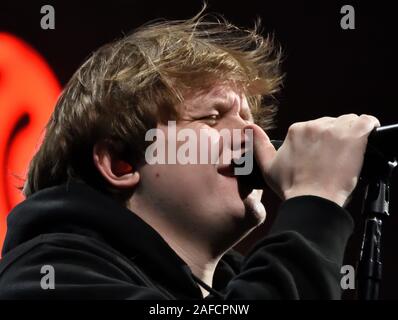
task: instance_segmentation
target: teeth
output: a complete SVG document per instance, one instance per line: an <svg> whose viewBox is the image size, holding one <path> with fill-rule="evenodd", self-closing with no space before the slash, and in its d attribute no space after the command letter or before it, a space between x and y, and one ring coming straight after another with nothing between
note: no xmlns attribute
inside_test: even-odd
<svg viewBox="0 0 398 320"><path fill-rule="evenodd" d="M233 161L231 162L234 167L238 167L243 165L244 162L245 161L239 160L243 158L236 158L231 160Z"/></svg>

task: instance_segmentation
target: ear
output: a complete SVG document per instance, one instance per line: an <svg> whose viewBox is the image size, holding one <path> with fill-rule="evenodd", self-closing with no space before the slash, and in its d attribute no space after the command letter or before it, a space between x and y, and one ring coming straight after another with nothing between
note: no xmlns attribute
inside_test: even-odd
<svg viewBox="0 0 398 320"><path fill-rule="evenodd" d="M115 187L123 189L131 188L135 187L138 183L140 178L138 171L134 171L134 168L130 164L123 160L117 158L111 153L109 148L105 142L99 142L94 145L93 152L93 160L95 165L102 175L109 183Z"/></svg>

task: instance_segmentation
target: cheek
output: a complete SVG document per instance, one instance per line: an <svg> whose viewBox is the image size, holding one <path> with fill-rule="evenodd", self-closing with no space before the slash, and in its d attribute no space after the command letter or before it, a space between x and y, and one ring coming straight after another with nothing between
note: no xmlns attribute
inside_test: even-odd
<svg viewBox="0 0 398 320"><path fill-rule="evenodd" d="M149 166L144 171L144 175L142 181L144 187L147 187L154 192L161 193L165 193L172 198L174 194L178 194L207 193L214 193L217 188L218 182L216 169L210 165L177 165L161 165Z"/></svg>
<svg viewBox="0 0 398 320"><path fill-rule="evenodd" d="M236 179L232 178L228 178L217 173L215 168L208 165L163 165L156 168L151 168L144 177L143 185L150 200L157 208L175 212L180 212L189 213L195 223L203 223L203 219L216 224L230 223L232 217L240 219L245 216L245 204L239 193Z"/></svg>
<svg viewBox="0 0 398 320"><path fill-rule="evenodd" d="M182 141L177 141L176 150L177 148L177 162L183 163L206 165L216 164L218 159L219 159L222 145L222 139L220 139L220 133L215 129L204 126L198 126L198 128L190 129L190 137L184 137ZM198 168L201 171L206 171L206 169ZM190 161L184 161L184 159L190 159Z"/></svg>
<svg viewBox="0 0 398 320"><path fill-rule="evenodd" d="M226 208L232 209L238 206L242 207L242 200L240 196L236 179L223 176L218 174L214 166L208 165L165 165L151 173L150 185L151 193L169 203L171 202L175 203L180 202L182 206L190 205L199 207L210 204L219 210Z"/></svg>

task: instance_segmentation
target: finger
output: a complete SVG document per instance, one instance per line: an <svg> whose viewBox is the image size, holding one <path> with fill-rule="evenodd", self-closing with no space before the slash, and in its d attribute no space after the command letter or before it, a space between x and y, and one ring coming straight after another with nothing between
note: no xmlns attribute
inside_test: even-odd
<svg viewBox="0 0 398 320"><path fill-rule="evenodd" d="M336 123L338 126L345 127L351 127L354 121L355 121L360 118L359 117L357 114L352 113L350 114L345 114L340 116L336 118Z"/></svg>
<svg viewBox="0 0 398 320"><path fill-rule="evenodd" d="M355 123L359 118L360 117L356 114L353 113L349 114L345 114L340 116L335 120L334 127L339 133L344 135L348 133L351 129L356 130L356 128L353 128Z"/></svg>
<svg viewBox="0 0 398 320"><path fill-rule="evenodd" d="M252 130L253 134L253 142L254 156L261 171L266 172L269 166L274 158L276 154L276 149L272 144L267 134L260 127L255 124L250 124L244 128L245 132L248 130Z"/></svg>
<svg viewBox="0 0 398 320"><path fill-rule="evenodd" d="M375 128L380 126L380 124L379 120L375 117L370 115L362 114L355 123L354 128L362 135L369 135Z"/></svg>
<svg viewBox="0 0 398 320"><path fill-rule="evenodd" d="M333 117L324 116L326 117L322 117L314 120L308 121L311 122L315 122L319 124L328 124L333 122L337 119Z"/></svg>
<svg viewBox="0 0 398 320"><path fill-rule="evenodd" d="M333 124L336 118L328 117L321 117L323 118L319 118L312 120L311 120L304 122L298 122L294 124L298 126L303 125L308 128L308 127L312 128L317 127L327 127Z"/></svg>

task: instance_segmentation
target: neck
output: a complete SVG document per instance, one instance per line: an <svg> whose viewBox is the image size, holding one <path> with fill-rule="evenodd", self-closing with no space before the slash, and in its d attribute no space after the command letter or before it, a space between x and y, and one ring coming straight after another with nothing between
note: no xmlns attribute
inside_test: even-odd
<svg viewBox="0 0 398 320"><path fill-rule="evenodd" d="M210 287L212 287L213 278L216 267L223 254L223 251L216 255L212 255L208 249L199 245L199 241L187 241L186 238L181 240L175 237L175 233L166 233L165 234L161 234L162 236L172 249L179 255L181 259L185 261L190 268L192 272L195 276L201 280ZM199 285L200 290L201 289L203 297L207 296L209 293L206 289ZM174 235L173 237L169 237L170 234Z"/></svg>
<svg viewBox="0 0 398 320"><path fill-rule="evenodd" d="M135 210L134 206L129 206L129 209L139 216L143 220L161 235L161 236L176 253L190 268L193 274L211 288L215 270L219 261L223 255L229 248L222 248L216 246L220 244L220 240L216 244L209 240L211 237L206 237L202 234L200 237L193 234L187 234L182 230L162 219L158 212L151 215L149 211L143 212L143 210ZM208 295L208 291L199 285L200 288L204 297Z"/></svg>

